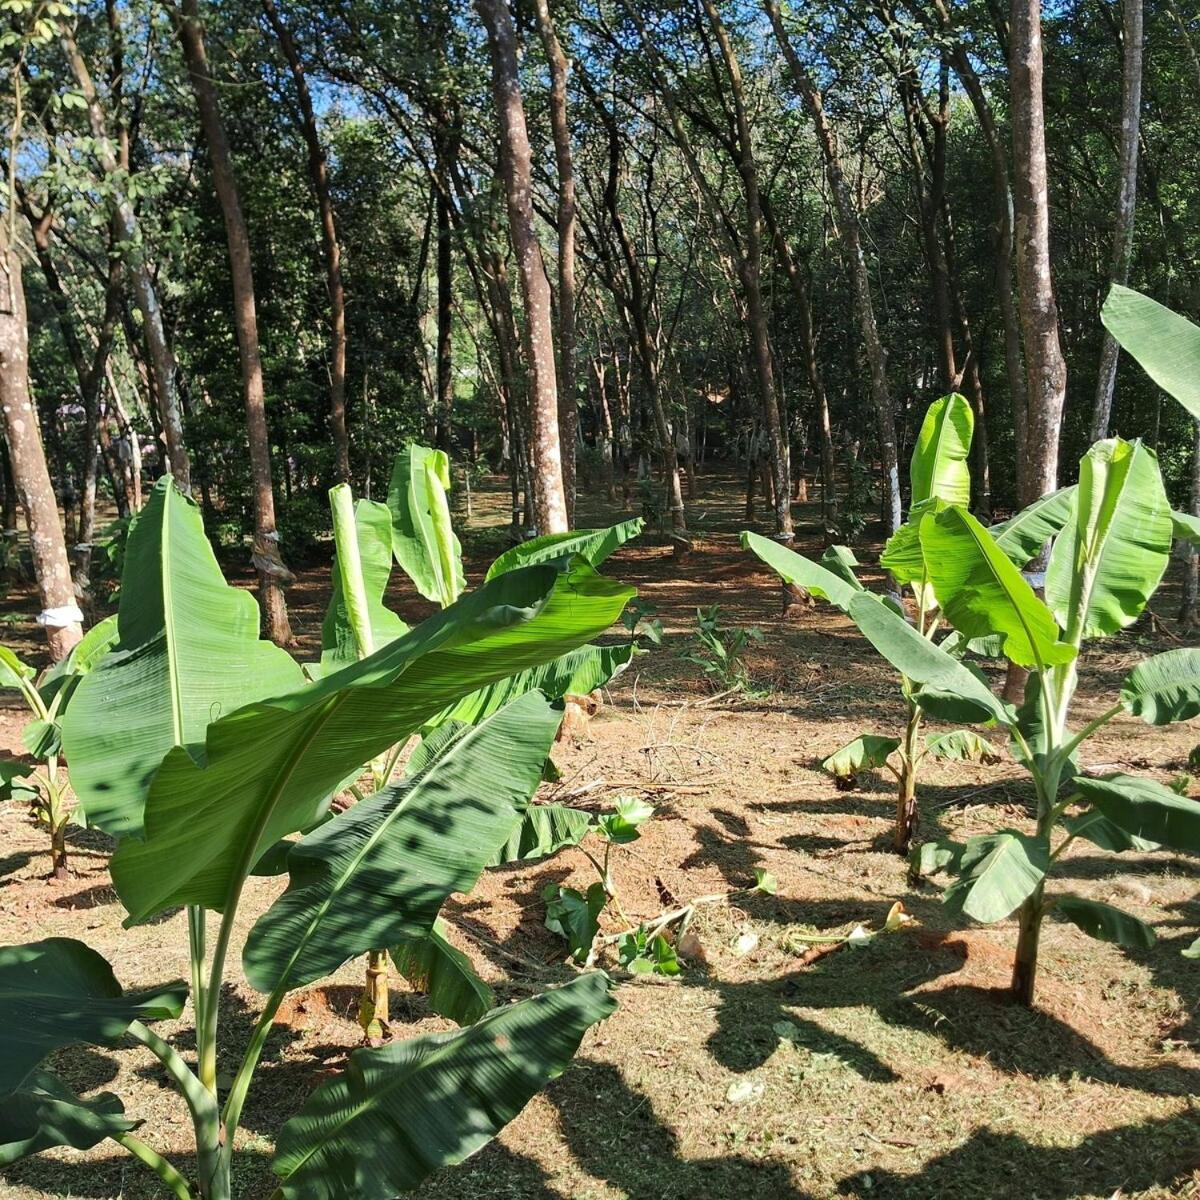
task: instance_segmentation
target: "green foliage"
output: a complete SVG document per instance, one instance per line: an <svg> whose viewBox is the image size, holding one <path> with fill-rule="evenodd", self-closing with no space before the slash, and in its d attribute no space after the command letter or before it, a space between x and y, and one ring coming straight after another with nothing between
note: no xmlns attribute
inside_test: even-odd
<svg viewBox="0 0 1200 1200"><path fill-rule="evenodd" d="M723 614L719 605L715 604L705 608L697 608L697 628L694 637L695 650L682 655L683 660L699 666L714 691L746 691L750 686L750 677L743 657L751 645L760 644L763 639L761 631L755 627L727 627L723 622Z"/></svg>

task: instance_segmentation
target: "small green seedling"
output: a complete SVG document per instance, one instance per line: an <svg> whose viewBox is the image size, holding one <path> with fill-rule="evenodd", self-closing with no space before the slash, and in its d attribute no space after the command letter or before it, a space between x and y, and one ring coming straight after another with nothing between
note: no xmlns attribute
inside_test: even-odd
<svg viewBox="0 0 1200 1200"><path fill-rule="evenodd" d="M724 624L723 614L719 605L714 604L706 608L697 608L697 629L694 635L695 650L681 656L683 660L700 667L714 692L744 692L750 688L751 680L743 658L748 648L763 641L762 631L755 627L729 627Z"/></svg>
<svg viewBox="0 0 1200 1200"><path fill-rule="evenodd" d="M656 619L657 607L638 598L628 606L622 615L621 621L629 633L631 642L636 642L639 637L643 637L652 644L657 646L662 644L664 633L661 620Z"/></svg>

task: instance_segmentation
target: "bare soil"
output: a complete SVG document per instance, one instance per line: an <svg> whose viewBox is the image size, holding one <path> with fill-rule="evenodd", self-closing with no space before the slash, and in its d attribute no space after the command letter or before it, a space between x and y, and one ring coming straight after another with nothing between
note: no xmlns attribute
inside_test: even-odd
<svg viewBox="0 0 1200 1200"><path fill-rule="evenodd" d="M575 1062L488 1147L461 1167L437 1174L417 1194L427 1200L724 1200L728 1197L801 1198L1200 1197L1200 965L1179 956L1200 928L1196 859L1166 853L1113 856L1077 843L1066 856L1056 886L1117 904L1156 926L1161 939L1150 952L1122 953L1051 917L1043 938L1037 1010L1024 1011L1006 1000L1015 925L956 928L931 884L910 885L903 862L889 851L893 794L887 774L865 775L856 791L839 791L816 763L862 729L894 734L900 721L894 677L839 613L819 604L781 620L779 583L737 547L743 501L731 477L702 478L694 550L682 563L653 531L606 566L658 608L668 636L615 684L601 713L554 754L563 778L545 793L597 806L634 794L659 806L641 841L620 850L614 870L623 906L637 920L678 901L749 886L758 867L778 877L778 892L704 907L694 926L701 944L679 979L623 982L618 1013L587 1036ZM110 957L126 987L185 976L187 937L182 913L127 932L105 868L108 848L96 833L75 831L69 882L49 883L45 838L20 807L0 809L0 942L79 936ZM361 964L348 964L332 980L290 997L251 1095L238 1163L237 1195L255 1200L270 1194L273 1133L358 1042L354 1013ZM584 854L572 850L546 862L489 872L475 892L448 905L458 941L505 999L570 977L561 943L543 927L542 887L554 880L586 886L594 876ZM929 763L920 792L923 838L1030 825L1031 792L1007 755L998 766ZM145 1123L139 1135L189 1170L189 1121L154 1060L138 1050L71 1050L54 1064L78 1088L114 1090ZM9 1199L158 1197L157 1180L111 1143L84 1154L55 1151L6 1169L0 1195ZM721 697L681 655L691 649L696 607L716 603L730 625L758 626L765 638L749 655L750 692ZM1086 766L1112 765L1167 781L1184 771L1197 728L1154 729L1123 717L1086 746ZM1079 717L1109 706L1125 671L1145 654L1171 646L1175 592L1170 586L1154 602L1160 625L1147 622L1085 656ZM499 480L482 490L464 536L472 582L503 545L504 494ZM307 569L289 596L300 656L313 656L327 593L327 568ZM870 943L813 958L806 933L878 927L896 899L917 923ZM229 1070L256 1012L256 995L237 974L223 996ZM27 654L38 651L32 599L18 589L8 596L5 641ZM446 1026L400 983L391 997L396 1037ZM583 496L581 520L599 525L630 515L598 494ZM242 909L248 924L274 897L281 881L254 880ZM0 711L0 748L19 754L20 712ZM410 621L429 612L397 579L391 602ZM821 552L814 510L803 508L799 549ZM186 1021L164 1030L184 1050L191 1046ZM875 562L879 544L866 544L858 555Z"/></svg>

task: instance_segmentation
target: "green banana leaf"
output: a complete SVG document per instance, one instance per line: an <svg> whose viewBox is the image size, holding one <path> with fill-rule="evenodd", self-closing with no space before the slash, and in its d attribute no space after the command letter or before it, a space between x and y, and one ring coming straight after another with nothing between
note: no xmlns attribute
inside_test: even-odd
<svg viewBox="0 0 1200 1200"><path fill-rule="evenodd" d="M577 530L542 536L519 544L502 553L490 566L486 576L489 581L499 575L520 567L560 557L565 554L579 554L594 567L598 567L622 545L640 535L644 526L643 518L635 518L603 529Z"/></svg>
<svg viewBox="0 0 1200 1200"><path fill-rule="evenodd" d="M929 737L926 742L926 751L933 758L946 761L966 761L994 763L999 761L999 757L993 745L974 731L960 729Z"/></svg>
<svg viewBox="0 0 1200 1200"><path fill-rule="evenodd" d="M45 671L38 684L38 691L48 709L55 698L63 693L58 702L57 712L60 719L79 680L94 670L117 639L117 617L113 615L105 618L91 627L65 657Z"/></svg>
<svg viewBox="0 0 1200 1200"><path fill-rule="evenodd" d="M1010 559L996 545L984 527L963 508L953 507L926 517L920 525L920 538L929 575L946 620L968 639L1001 633L1005 638L1005 655L1012 661L1025 667L1043 667L1073 660L1076 649L1058 641L1058 629L1051 614Z"/></svg>
<svg viewBox="0 0 1200 1200"><path fill-rule="evenodd" d="M787 583L801 586L814 596L828 601L843 611L849 611L851 601L856 595L866 594L861 584L833 572L775 541L745 530L741 535L742 546L756 555Z"/></svg>
<svg viewBox="0 0 1200 1200"><path fill-rule="evenodd" d="M411 444L395 458L389 487L387 504L392 520L392 545L396 560L422 595L444 608L455 602L466 588L460 544L453 530L446 493L451 486L449 459L443 451Z"/></svg>
<svg viewBox="0 0 1200 1200"><path fill-rule="evenodd" d="M398 972L418 991L426 995L432 1011L462 1026L472 1025L496 1005L493 991L476 973L468 957L448 940L444 923L439 918L425 936L401 941L391 947L390 954Z"/></svg>
<svg viewBox="0 0 1200 1200"><path fill-rule="evenodd" d="M146 806L145 841L123 841L111 863L113 881L134 925L175 905L193 904L221 911L238 897L245 874L275 841L314 824L325 808L331 790L353 769L404 739L461 697L517 672L566 653L609 627L618 617L634 590L604 578L578 558L571 563L549 563L506 574L463 598L361 662L269 702L248 705L209 726L202 766L184 749L171 750L155 775Z"/></svg>
<svg viewBox="0 0 1200 1200"><path fill-rule="evenodd" d="M910 464L911 504L914 508L935 497L950 503L966 507L970 502L971 483L969 461L974 425L974 414L968 401L961 394L953 393L933 402L927 410L916 442Z"/></svg>
<svg viewBox="0 0 1200 1200"><path fill-rule="evenodd" d="M1160 848L1157 843L1130 834L1097 810L1089 808L1082 812L1062 817L1061 823L1067 831L1077 837L1081 837L1105 850L1116 853L1132 850L1139 852L1150 852Z"/></svg>
<svg viewBox="0 0 1200 1200"><path fill-rule="evenodd" d="M101 1093L87 1100L80 1099L64 1083L49 1072L34 1070L19 1088L0 1097L0 1168L49 1148L68 1146L80 1150L90 1149L106 1139L134 1129L140 1123L125 1118L122 1102L112 1093Z"/></svg>
<svg viewBox="0 0 1200 1200"><path fill-rule="evenodd" d="M951 697L970 707L972 715L955 718L973 721L995 720L1008 725L1015 719L1012 708L992 693L985 682L962 662L928 640L873 594L864 591L856 594L849 605L849 614L863 634L887 661L909 680L937 695ZM921 691L916 698L921 703Z"/></svg>
<svg viewBox="0 0 1200 1200"><path fill-rule="evenodd" d="M246 979L259 991L302 987L330 973L350 957L409 938L428 936L444 900L454 892L469 892L492 857L507 841L537 786L562 716L541 694L532 691L456 737L417 774L350 807L293 846L288 856L289 887L253 925L242 952Z"/></svg>
<svg viewBox="0 0 1200 1200"><path fill-rule="evenodd" d="M1104 325L1124 350L1132 356L1161 388L1176 399L1195 419L1200 420L1200 328L1152 299L1124 286L1114 284L1102 309L1101 316Z"/></svg>
<svg viewBox="0 0 1200 1200"><path fill-rule="evenodd" d="M318 1088L280 1133L273 1165L284 1200L393 1200L397 1193L412 1190L433 1171L462 1161L490 1141L528 1102L543 1085L564 1071L587 1030L616 1009L605 974L590 971L564 986L496 1010L466 1029L397 1041L380 1048L355 1050L345 1073Z"/></svg>
<svg viewBox="0 0 1200 1200"><path fill-rule="evenodd" d="M1200 803L1179 795L1150 779L1116 773L1099 779L1077 778L1074 785L1080 794L1126 833L1175 850L1200 851Z"/></svg>
<svg viewBox="0 0 1200 1200"><path fill-rule="evenodd" d="M8 647L0 646L0 688L7 689L20 689L22 681L31 679L37 674L36 669L24 662Z"/></svg>
<svg viewBox="0 0 1200 1200"><path fill-rule="evenodd" d="M366 616L373 636L372 650L378 649L408 632L409 628L402 619L384 605L383 600L391 574L393 534L391 512L385 504L360 499L353 506L353 528L365 591ZM332 572L333 591L322 625L321 675L327 674L356 661L359 657L357 641L353 632L340 563L335 556ZM343 542L350 538L349 528L341 531ZM343 526L348 524L343 511L340 519ZM339 518L335 511L335 525Z"/></svg>
<svg viewBox="0 0 1200 1200"><path fill-rule="evenodd" d="M1160 725L1189 720L1200 714L1200 649L1188 647L1164 652L1146 659L1133 668L1122 685L1120 701L1127 711L1152 725Z"/></svg>
<svg viewBox="0 0 1200 1200"><path fill-rule="evenodd" d="M859 772L883 766L891 754L899 748L900 742L896 738L865 734L857 737L821 762L821 768L838 779L853 779Z"/></svg>
<svg viewBox="0 0 1200 1200"><path fill-rule="evenodd" d="M958 868L963 875L946 889L943 902L953 911L960 912L984 923L993 923L1010 915L1031 895L1044 878L1049 867L1049 848L1045 838L1031 837L1009 828L969 839L961 855Z"/></svg>
<svg viewBox="0 0 1200 1200"><path fill-rule="evenodd" d="M131 528L127 545L116 642L74 691L62 722L64 751L71 765L71 781L89 822L118 837L141 836L146 797L156 769L172 747L191 747L182 754L199 753L209 724L243 706L299 688L304 679L301 669L285 651L259 638L260 611L252 594L226 584L206 536L198 509L164 475Z"/></svg>
<svg viewBox="0 0 1200 1200"><path fill-rule="evenodd" d="M592 827L592 815L586 811L559 804L541 804L529 806L505 845L493 857L487 866L495 867L518 861L531 861L545 858L563 849L577 845Z"/></svg>
<svg viewBox="0 0 1200 1200"><path fill-rule="evenodd" d="M1172 510L1170 515L1174 537L1189 542L1193 546L1200 546L1200 517L1189 513Z"/></svg>
<svg viewBox="0 0 1200 1200"><path fill-rule="evenodd" d="M108 962L94 950L74 939L54 937L27 944L0 946L0 1094L16 1089L49 1053L66 1046L85 1044L111 1045L122 1039L132 1022L177 1018L182 1012L188 989L181 981L156 990L124 993Z"/></svg>
<svg viewBox="0 0 1200 1200"><path fill-rule="evenodd" d="M1010 519L990 527L989 532L999 548L1018 567L1024 567L1039 554L1045 545L1056 537L1071 515L1075 501L1076 489L1074 484L1040 497Z"/></svg>
<svg viewBox="0 0 1200 1200"><path fill-rule="evenodd" d="M1119 909L1101 902L1071 895L1061 895L1054 900L1054 909L1087 935L1098 940L1117 944L1128 948L1148 950L1154 946L1157 940L1154 931L1142 921Z"/></svg>
<svg viewBox="0 0 1200 1200"><path fill-rule="evenodd" d="M1142 612L1168 566L1172 542L1170 509L1154 453L1139 442L1110 439L1093 444L1082 460L1074 512L1053 546L1046 575L1045 598L1070 643L1110 635L1133 623Z"/></svg>

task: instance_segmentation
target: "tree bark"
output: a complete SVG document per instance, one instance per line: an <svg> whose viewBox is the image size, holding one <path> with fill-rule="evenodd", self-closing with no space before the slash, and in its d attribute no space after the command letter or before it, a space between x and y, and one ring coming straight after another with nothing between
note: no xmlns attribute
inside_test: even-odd
<svg viewBox="0 0 1200 1200"><path fill-rule="evenodd" d="M187 67L209 153L215 188L225 223L234 296L235 322L247 419L249 449L254 490L255 528L253 559L258 570L260 594L268 637L281 646L292 640L283 588L293 578L281 559L276 521L262 364L259 343L249 235L241 205L228 142L208 61L198 11L198 0L183 0L178 28Z"/></svg>
<svg viewBox="0 0 1200 1200"><path fill-rule="evenodd" d="M825 111L821 93L801 62L783 24L778 0L763 0L763 5L789 68L792 79L812 118L837 214L839 231L849 262L856 313L869 364L871 396L876 416L884 481L884 508L887 525L892 532L899 528L902 518L894 412L886 376L886 355L878 332L857 209L844 176L834 130Z"/></svg>
<svg viewBox="0 0 1200 1200"><path fill-rule="evenodd" d="M177 363L166 336L162 313L135 211L121 182L129 170L128 154L123 147L119 158L108 132L105 115L88 68L71 34L63 33L61 41L73 74L86 103L93 140L93 151L106 179L110 192L119 243L123 249L135 296L143 320L144 336L154 378L154 389L172 474L181 490L187 493L191 491L190 462L186 448L177 385Z"/></svg>
<svg viewBox="0 0 1200 1200"><path fill-rule="evenodd" d="M28 364L28 329L20 260L11 248L4 253L3 277L0 281L0 401L15 490L27 514L31 552L42 608L39 620L45 630L52 660L60 661L83 636L62 526L29 387Z"/></svg>
<svg viewBox="0 0 1200 1200"><path fill-rule="evenodd" d="M567 107L567 83L569 63L557 36L547 0L536 0L535 5L540 37L549 64L551 77L550 116L558 182L556 225L558 242L558 373L559 429L563 481L569 522L573 525L576 499L576 445L578 433L576 349L576 190Z"/></svg>
<svg viewBox="0 0 1200 1200"><path fill-rule="evenodd" d="M1116 217L1114 226L1110 274L1112 283L1125 284L1128 279L1133 247L1137 182L1143 50L1143 0L1123 0L1123 74L1121 114L1120 171ZM1090 436L1093 442L1108 436L1119 353L1119 347L1112 335L1104 330Z"/></svg>
<svg viewBox="0 0 1200 1200"><path fill-rule="evenodd" d="M525 315L523 338L530 381L530 464L536 478L535 516L539 535L568 531L569 526L558 424L558 407L550 287L534 222L532 187L532 159L519 80L515 33L506 0L476 0L476 6L487 31L492 67L493 96L500 127L499 157L508 211L510 234L517 262Z"/></svg>
<svg viewBox="0 0 1200 1200"><path fill-rule="evenodd" d="M1040 0L1012 0L1010 28L1010 102L1013 144L1016 274L1025 359L1027 400L1025 466L1020 503L1024 506L1056 488L1059 441L1068 374L1059 338L1057 305L1051 275L1049 208L1043 91L1043 62Z"/></svg>
<svg viewBox="0 0 1200 1200"><path fill-rule="evenodd" d="M327 161L321 141L306 72L294 39L279 13L274 0L262 0L264 11L288 62L300 105L302 134L306 143L309 174L319 211L326 270L326 281L330 304L331 350L330 373L330 425L335 451L335 469L339 482L350 482L352 477L346 414L347 335L344 285L341 267L341 252L329 183Z"/></svg>

